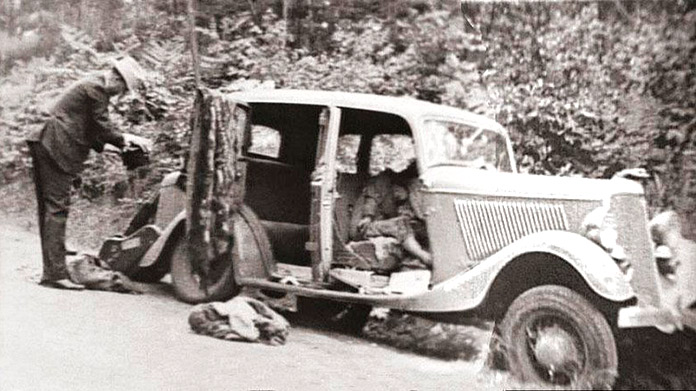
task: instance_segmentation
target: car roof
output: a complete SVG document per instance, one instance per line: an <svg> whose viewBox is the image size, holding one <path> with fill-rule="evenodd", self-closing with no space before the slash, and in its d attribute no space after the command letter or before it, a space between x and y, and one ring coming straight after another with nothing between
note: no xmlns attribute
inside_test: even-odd
<svg viewBox="0 0 696 391"><path fill-rule="evenodd" d="M396 97L372 94L334 91L281 89L257 89L245 91L229 93L228 97L250 103L271 103L323 105L384 112L396 114L408 119L415 120L415 118L431 116L461 119L476 125L497 130L505 131L498 123L491 119L465 110L424 101L409 97Z"/></svg>

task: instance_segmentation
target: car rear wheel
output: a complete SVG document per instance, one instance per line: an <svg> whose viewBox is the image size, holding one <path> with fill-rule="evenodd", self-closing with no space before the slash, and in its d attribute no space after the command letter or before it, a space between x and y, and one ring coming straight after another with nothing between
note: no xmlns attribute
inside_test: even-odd
<svg viewBox="0 0 696 391"><path fill-rule="evenodd" d="M224 301L234 296L239 290L234 278L233 264L237 262L246 272L248 276L259 277L268 275L273 268L273 258L271 245L260 221L254 212L247 205L242 205L231 217L229 224L233 233L232 243L228 246L229 250L210 262L208 275L204 277L195 272L189 258L188 244L183 229L178 236L172 249L171 264L171 274L175 293L180 300L190 303L197 303L213 301Z"/></svg>
<svg viewBox="0 0 696 391"><path fill-rule="evenodd" d="M508 367L513 375L524 381L540 384L594 386L597 382L613 384L618 365L617 348L612 330L602 313L582 296L569 288L552 285L546 285L530 289L515 299L508 309L499 327L500 341Z"/></svg>
<svg viewBox="0 0 696 391"><path fill-rule="evenodd" d="M237 290L233 275L232 258L229 252L223 254L210 262L210 269L206 276L195 273L189 258L188 246L185 235L181 235L177 239L172 251L171 262L171 273L173 286L178 299L190 303L199 303L213 301L224 301L234 296Z"/></svg>

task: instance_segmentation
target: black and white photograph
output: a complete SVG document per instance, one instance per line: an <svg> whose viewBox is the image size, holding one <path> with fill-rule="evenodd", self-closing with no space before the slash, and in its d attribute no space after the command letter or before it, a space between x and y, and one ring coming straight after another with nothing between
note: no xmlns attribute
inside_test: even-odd
<svg viewBox="0 0 696 391"><path fill-rule="evenodd" d="M696 0L0 0L0 391L180 390L184 391L387 390L696 390Z"/></svg>

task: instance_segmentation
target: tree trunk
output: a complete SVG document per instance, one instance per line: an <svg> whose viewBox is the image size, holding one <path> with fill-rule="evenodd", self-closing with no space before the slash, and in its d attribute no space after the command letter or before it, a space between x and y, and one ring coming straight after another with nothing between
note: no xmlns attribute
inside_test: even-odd
<svg viewBox="0 0 696 391"><path fill-rule="evenodd" d="M187 14L189 29L188 31L189 35L189 47L191 52L192 58L192 63L194 74L194 79L197 88L201 85L200 67L199 52L197 38L196 34L195 13L196 11L194 2L196 0L187 0Z"/></svg>
<svg viewBox="0 0 696 391"><path fill-rule="evenodd" d="M21 0L16 0L12 1L4 1L2 5L0 5L0 11L1 11L7 14L6 18L7 24L8 35L11 36L15 35L17 27L16 23L18 18L20 14L22 5Z"/></svg>
<svg viewBox="0 0 696 391"><path fill-rule="evenodd" d="M286 28L285 41L286 46L293 46L295 41L296 27L297 20L295 16L296 4L296 0L283 0L283 16L285 23Z"/></svg>
<svg viewBox="0 0 696 391"><path fill-rule="evenodd" d="M306 24L308 33L303 35L304 40L303 47L311 49L309 50L314 51L315 47L315 28L314 30L315 21L314 23L315 13L314 5L312 0L306 0L307 13Z"/></svg>
<svg viewBox="0 0 696 391"><path fill-rule="evenodd" d="M248 0L249 5L252 18L255 24L260 27L262 26L262 21L261 17L256 8L255 0Z"/></svg>

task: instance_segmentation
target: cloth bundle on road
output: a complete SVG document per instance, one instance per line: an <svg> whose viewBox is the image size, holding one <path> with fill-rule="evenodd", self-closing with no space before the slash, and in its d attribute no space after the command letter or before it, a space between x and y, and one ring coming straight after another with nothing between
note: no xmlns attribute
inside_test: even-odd
<svg viewBox="0 0 696 391"><path fill-rule="evenodd" d="M194 307L189 316L189 324L194 332L226 340L236 340L254 342L261 342L271 345L280 345L285 344L290 326L287 320L262 302L249 297L237 296L229 301L200 304Z"/></svg>
<svg viewBox="0 0 696 391"><path fill-rule="evenodd" d="M120 272L111 270L107 264L99 260L99 258L89 254L82 253L67 262L68 272L72 281L79 284L84 285L86 289L117 292L122 293L132 293L137 294L142 293L129 278Z"/></svg>

